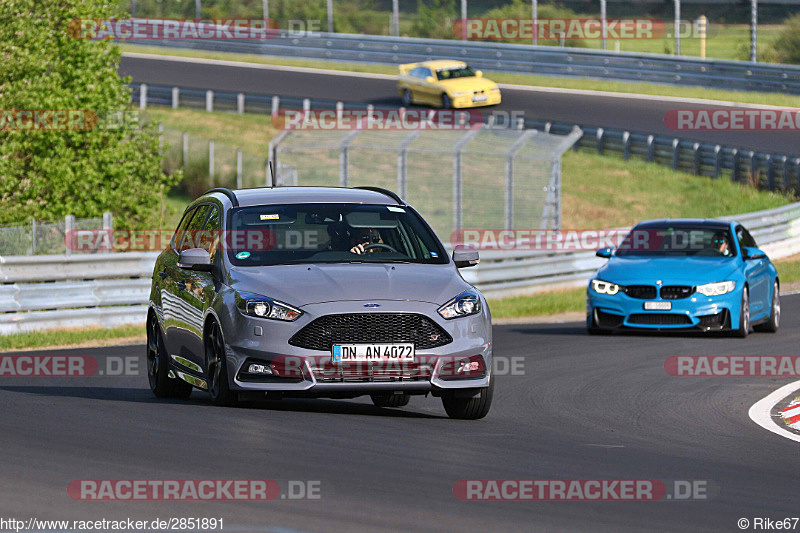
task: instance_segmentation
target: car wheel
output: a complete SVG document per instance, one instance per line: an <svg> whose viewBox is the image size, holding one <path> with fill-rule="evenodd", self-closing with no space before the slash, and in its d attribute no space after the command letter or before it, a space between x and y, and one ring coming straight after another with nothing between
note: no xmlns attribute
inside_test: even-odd
<svg viewBox="0 0 800 533"><path fill-rule="evenodd" d="M443 406L449 417L456 419L475 420L485 417L489 411L491 406L493 395L494 381L492 378L488 387L481 388L479 394L471 398L459 398L453 395L446 395L442 397Z"/></svg>
<svg viewBox="0 0 800 533"><path fill-rule="evenodd" d="M754 327L757 331L774 333L778 331L780 324L780 316L781 312L779 288L778 282L775 280L773 287L773 295L771 305L771 311L769 319L767 322Z"/></svg>
<svg viewBox="0 0 800 533"><path fill-rule="evenodd" d="M215 405L222 406L233 406L236 402L237 396L235 392L231 390L229 385L224 343L221 330L215 321L209 327L205 342L206 352L206 374L208 391L212 401Z"/></svg>
<svg viewBox="0 0 800 533"><path fill-rule="evenodd" d="M402 99L403 105L406 107L411 106L413 103L413 96L410 90L406 88L403 92Z"/></svg>
<svg viewBox="0 0 800 533"><path fill-rule="evenodd" d="M190 384L169 377L169 367L168 358L161 333L159 324L155 313L150 313L147 326L147 363L148 379L151 390L157 398L173 397L186 398L191 394L192 388Z"/></svg>
<svg viewBox="0 0 800 533"><path fill-rule="evenodd" d="M378 407L389 407L393 408L407 406L410 400L410 395L404 394L372 394L370 396L374 405Z"/></svg>
<svg viewBox="0 0 800 533"><path fill-rule="evenodd" d="M740 313L739 325L738 329L734 331L735 337L744 338L749 334L750 326L749 290L746 286L743 291Z"/></svg>
<svg viewBox="0 0 800 533"><path fill-rule="evenodd" d="M441 98L442 106L443 109L450 109L452 105L450 98L446 93L443 93Z"/></svg>

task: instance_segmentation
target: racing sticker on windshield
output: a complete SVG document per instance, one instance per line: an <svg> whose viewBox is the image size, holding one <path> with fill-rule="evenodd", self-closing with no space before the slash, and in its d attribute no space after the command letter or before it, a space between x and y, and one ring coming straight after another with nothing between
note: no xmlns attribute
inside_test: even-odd
<svg viewBox="0 0 800 533"><path fill-rule="evenodd" d="M392 212L405 213L405 211L404 209L392 206L387 206L387 209Z"/></svg>
<svg viewBox="0 0 800 533"><path fill-rule="evenodd" d="M278 220L280 216L279 214L264 214L260 215L260 220L264 221L265 220Z"/></svg>

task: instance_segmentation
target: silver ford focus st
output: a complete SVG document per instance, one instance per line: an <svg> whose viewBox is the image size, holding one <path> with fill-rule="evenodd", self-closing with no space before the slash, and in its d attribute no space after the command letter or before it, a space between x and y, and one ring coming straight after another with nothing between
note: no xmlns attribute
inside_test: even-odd
<svg viewBox="0 0 800 533"><path fill-rule="evenodd" d="M187 207L170 245L156 260L149 303L147 335L148 375L151 389L157 397L187 397L194 388L207 390L216 405L232 405L240 401L294 397L352 398L368 394L377 407L407 406L411 395L439 396L449 417L475 420L488 414L493 395L491 317L483 294L461 278L458 269L478 263L477 251L456 247L451 258L421 215L392 192L376 188L283 187L240 190L212 189Z"/></svg>

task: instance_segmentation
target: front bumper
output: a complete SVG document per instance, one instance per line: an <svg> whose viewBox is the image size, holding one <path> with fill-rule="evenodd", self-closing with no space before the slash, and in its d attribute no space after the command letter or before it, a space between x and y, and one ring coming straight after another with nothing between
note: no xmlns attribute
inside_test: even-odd
<svg viewBox="0 0 800 533"><path fill-rule="evenodd" d="M606 330L625 329L654 330L696 330L703 331L726 330L738 327L742 295L740 289L721 296L708 297L698 293L684 299L666 299L658 298L645 300L631 297L621 292L614 295L598 294L589 287L586 300L587 326ZM670 302L671 310L644 310L644 302Z"/></svg>
<svg viewBox="0 0 800 533"><path fill-rule="evenodd" d="M453 97L451 99L452 108L465 108L480 107L501 104L502 99L500 91L492 91L486 94L487 98L485 101L474 101L472 94L463 96Z"/></svg>

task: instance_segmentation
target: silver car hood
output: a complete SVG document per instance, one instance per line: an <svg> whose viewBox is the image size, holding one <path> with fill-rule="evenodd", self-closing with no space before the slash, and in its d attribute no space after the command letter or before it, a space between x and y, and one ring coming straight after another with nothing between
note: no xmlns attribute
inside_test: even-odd
<svg viewBox="0 0 800 533"><path fill-rule="evenodd" d="M347 264L334 263L330 264L307 264L254 267L230 267L230 284L235 290L255 293L270 297L298 307L312 304L336 301L402 300L424 302L441 305L471 286L460 277L452 264L438 265L407 264L399 263L386 264L353 263Z"/></svg>

